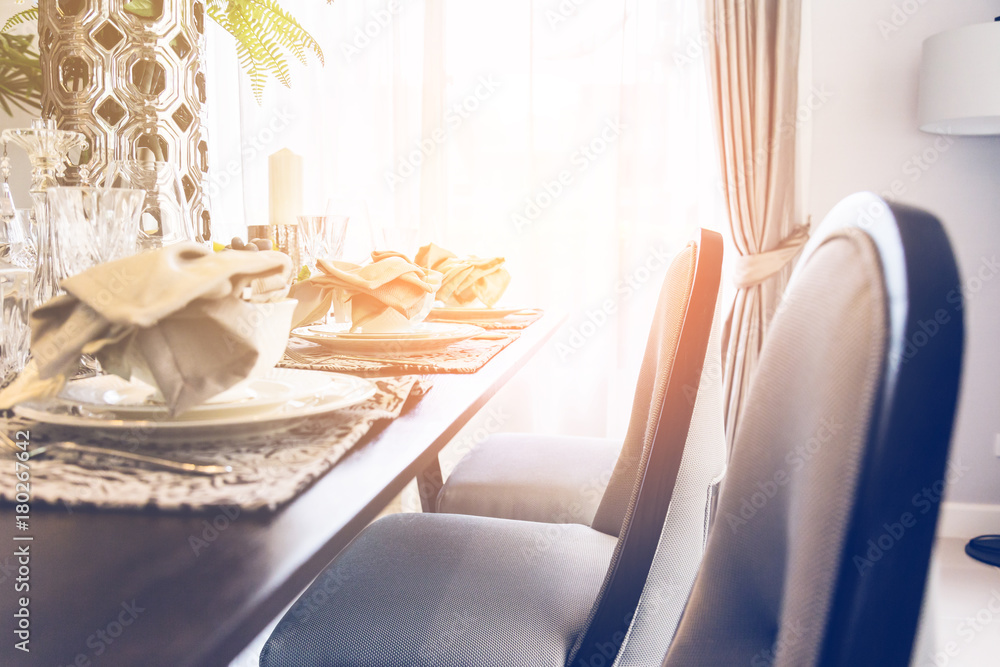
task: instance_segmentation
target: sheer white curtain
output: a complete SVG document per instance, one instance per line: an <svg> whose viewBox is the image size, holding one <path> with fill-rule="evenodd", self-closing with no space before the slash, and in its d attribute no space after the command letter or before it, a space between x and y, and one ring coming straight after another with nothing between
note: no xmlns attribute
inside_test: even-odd
<svg viewBox="0 0 1000 667"><path fill-rule="evenodd" d="M532 0L487 3L452 0L414 0L322 3L317 0L294 0L286 5L323 44L326 66L294 67L292 90L270 83L259 106L246 85L236 85L238 71L225 35L211 34L213 170L234 176L212 190L218 236L241 234L245 224L265 223L267 204L267 155L285 146L305 156L307 206L318 206L329 195L347 195L366 200L373 220L388 226L419 226L421 238L462 253L506 256L513 279L504 303L537 306L568 315L567 324L542 354L503 393L504 428L600 435L622 434L655 298L669 258L699 226L719 228L722 212L703 61L705 39L698 3L681 0L622 0L595 2Z"/></svg>

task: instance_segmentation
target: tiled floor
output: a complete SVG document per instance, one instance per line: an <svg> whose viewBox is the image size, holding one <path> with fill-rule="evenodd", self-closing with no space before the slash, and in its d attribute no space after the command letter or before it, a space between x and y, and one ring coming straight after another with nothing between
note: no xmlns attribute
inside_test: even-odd
<svg viewBox="0 0 1000 667"><path fill-rule="evenodd" d="M964 553L965 539L938 538L931 570L930 591L924 613L924 623L913 663L914 667L992 667L1000 664L1000 569L973 560Z"/></svg>

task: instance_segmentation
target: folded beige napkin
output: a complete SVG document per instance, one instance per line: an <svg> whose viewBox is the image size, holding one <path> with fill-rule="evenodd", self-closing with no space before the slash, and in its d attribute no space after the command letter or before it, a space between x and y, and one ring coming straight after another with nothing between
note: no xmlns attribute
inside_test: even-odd
<svg viewBox="0 0 1000 667"><path fill-rule="evenodd" d="M217 253L193 243L182 243L100 265L61 282L67 294L56 297L31 313L32 358L24 372L0 394L0 408L8 408L27 399L56 394L77 366L81 353L95 355L105 370L129 380L134 373L158 387L172 412L183 412L246 378L254 367L262 350L260 332L269 313L289 308L280 308L292 270L288 256L277 252L248 253L231 251Z"/></svg>
<svg viewBox="0 0 1000 667"><path fill-rule="evenodd" d="M317 321L329 312L335 290L342 290L351 305L352 330L357 330L381 316L390 308L409 321L420 312L429 294L434 295L441 283L441 276L437 272L417 266L399 253L373 252L373 262L362 266L348 262L317 260L318 274L293 285L289 295L300 303L294 318L297 326Z"/></svg>
<svg viewBox="0 0 1000 667"><path fill-rule="evenodd" d="M496 258L458 257L453 253L433 244L429 244L420 248L415 258L415 263L420 266L440 272L443 276L441 287L436 296L447 306L463 306L472 304L477 298L488 307L494 306L502 296L510 282L510 274L503 266L505 259L501 257Z"/></svg>

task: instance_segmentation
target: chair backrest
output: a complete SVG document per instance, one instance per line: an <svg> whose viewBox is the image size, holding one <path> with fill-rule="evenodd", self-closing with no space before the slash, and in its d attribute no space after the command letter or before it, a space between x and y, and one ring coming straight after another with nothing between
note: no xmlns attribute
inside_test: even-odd
<svg viewBox="0 0 1000 667"><path fill-rule="evenodd" d="M647 342L634 395L629 423L622 449L591 525L596 530L615 536L620 536L634 496L641 466L648 455L661 414L667 382L677 353L678 341L685 318L698 265L704 271L708 271L714 260L718 257L721 277L722 238L718 233L700 229L698 241L692 241L673 258L664 279ZM718 288L711 298L711 307L716 305Z"/></svg>
<svg viewBox="0 0 1000 667"><path fill-rule="evenodd" d="M638 604L614 665L618 667L646 667L659 661L666 653L683 612L701 562L712 516L715 494L725 470L727 455L723 401L723 379L721 335L720 299L717 308L700 383L693 395L694 406L681 464L659 540Z"/></svg>
<svg viewBox="0 0 1000 667"><path fill-rule="evenodd" d="M832 211L805 250L765 341L737 433L715 524L690 599L663 665L682 667L739 664L777 666L908 665L920 609L938 507L923 492L943 482L959 381L963 342L963 327L958 273L948 240L938 220L918 210L887 205L874 194L863 193L847 198Z"/></svg>
<svg viewBox="0 0 1000 667"><path fill-rule="evenodd" d="M586 627L570 654L568 664L591 664L595 658L609 665L620 648L638 604L664 525L685 456L689 430L696 404L717 305L722 263L722 237L716 232L701 230L698 241L692 242L673 259L665 277L648 342L633 405L632 417L623 449L594 522L594 528L619 536L612 560ZM695 532L703 530L710 478L702 489L702 513L691 521ZM722 463L725 449L720 411L718 415L719 430L716 445ZM700 556L701 539L696 541Z"/></svg>

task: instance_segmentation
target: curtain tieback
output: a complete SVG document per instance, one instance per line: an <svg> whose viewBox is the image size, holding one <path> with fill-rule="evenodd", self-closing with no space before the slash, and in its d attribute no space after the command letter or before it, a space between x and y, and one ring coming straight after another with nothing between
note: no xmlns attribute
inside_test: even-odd
<svg viewBox="0 0 1000 667"><path fill-rule="evenodd" d="M791 233L787 236L773 249L765 252L749 255L740 256L736 258L734 270L734 282L737 289L747 289L760 284L779 272L795 258L809 239L809 224L795 226Z"/></svg>

